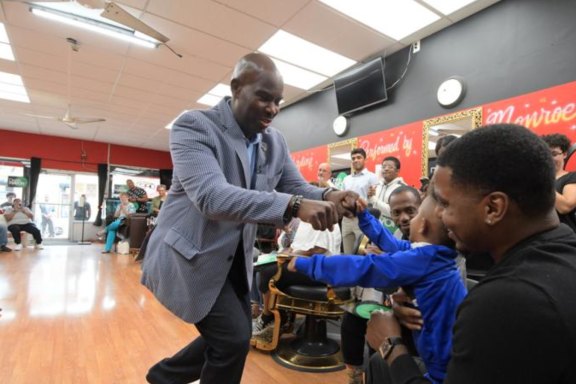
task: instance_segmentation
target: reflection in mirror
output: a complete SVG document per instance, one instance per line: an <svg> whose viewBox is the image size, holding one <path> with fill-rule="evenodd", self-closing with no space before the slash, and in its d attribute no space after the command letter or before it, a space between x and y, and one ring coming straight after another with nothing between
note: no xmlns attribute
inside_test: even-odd
<svg viewBox="0 0 576 384"><path fill-rule="evenodd" d="M330 179L337 189L343 189L343 180L345 176L351 173L352 164L351 157L351 151L357 147L357 138L356 138L334 143L328 145L328 150L327 163L330 165L332 178Z"/></svg>
<svg viewBox="0 0 576 384"><path fill-rule="evenodd" d="M423 176L432 176L432 170L435 166L437 157L436 148L439 140L452 140L447 138L449 136L459 137L471 130L481 126L482 122L482 108L476 108L424 121L423 134L422 169Z"/></svg>

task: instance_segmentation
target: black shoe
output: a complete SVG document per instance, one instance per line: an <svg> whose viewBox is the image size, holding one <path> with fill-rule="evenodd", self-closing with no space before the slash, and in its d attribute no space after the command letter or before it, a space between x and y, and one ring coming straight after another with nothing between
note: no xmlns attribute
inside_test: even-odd
<svg viewBox="0 0 576 384"><path fill-rule="evenodd" d="M13 250L5 245L1 245L3 246L0 246L0 252L10 252Z"/></svg>
<svg viewBox="0 0 576 384"><path fill-rule="evenodd" d="M105 254L109 254L110 252L111 251L107 251L105 250L100 253Z"/></svg>

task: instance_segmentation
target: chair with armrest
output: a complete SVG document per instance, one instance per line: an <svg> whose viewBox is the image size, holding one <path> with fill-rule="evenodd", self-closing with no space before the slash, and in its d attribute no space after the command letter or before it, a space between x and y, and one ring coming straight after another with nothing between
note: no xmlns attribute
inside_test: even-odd
<svg viewBox="0 0 576 384"><path fill-rule="evenodd" d="M281 365L291 369L310 372L325 372L343 369L344 365L339 344L335 341L327 338L326 319L339 319L344 313L340 306L353 300L352 299L349 287L333 287L326 285L291 285L281 290L277 287L277 283L282 279L283 265L291 259L290 255L279 254L277 260L278 270L269 283L271 295L270 302L270 309L274 315L275 326L272 333L265 338L257 337L252 339L251 344L259 350L272 351L274 360ZM291 315L300 314L305 316L303 336L287 338L282 338L281 310Z"/></svg>

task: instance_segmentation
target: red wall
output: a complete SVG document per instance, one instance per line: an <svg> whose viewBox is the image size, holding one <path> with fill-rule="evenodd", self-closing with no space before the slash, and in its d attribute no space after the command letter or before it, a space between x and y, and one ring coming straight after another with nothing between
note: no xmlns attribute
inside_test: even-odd
<svg viewBox="0 0 576 384"><path fill-rule="evenodd" d="M40 135L4 130L0 130L0 157L8 157L26 159L37 157L42 159L42 168L86 172L96 172L98 163L108 163L108 143L85 141L60 137ZM110 163L116 165L133 166L152 169L172 169L172 164L169 152L160 151L110 144ZM81 163L82 148L87 156L85 160L86 164Z"/></svg>

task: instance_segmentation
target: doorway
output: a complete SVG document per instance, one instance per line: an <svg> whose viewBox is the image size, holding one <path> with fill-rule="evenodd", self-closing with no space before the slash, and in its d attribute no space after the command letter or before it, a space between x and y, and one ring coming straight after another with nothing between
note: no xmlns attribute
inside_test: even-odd
<svg viewBox="0 0 576 384"><path fill-rule="evenodd" d="M70 237L70 222L72 207L71 196L73 196L73 174L47 172L40 174L37 189L34 212L35 216L34 220L42 235L43 241L49 242L53 240L68 240Z"/></svg>

